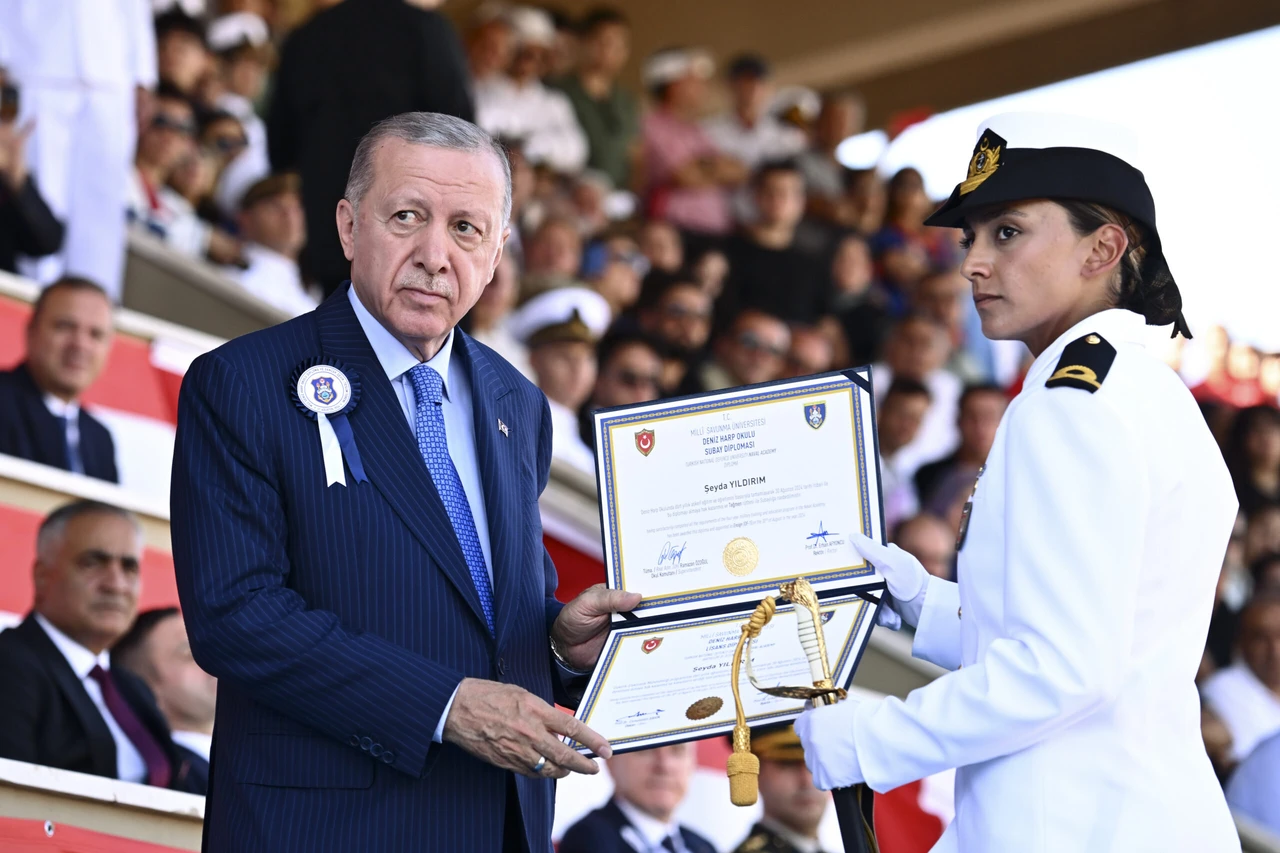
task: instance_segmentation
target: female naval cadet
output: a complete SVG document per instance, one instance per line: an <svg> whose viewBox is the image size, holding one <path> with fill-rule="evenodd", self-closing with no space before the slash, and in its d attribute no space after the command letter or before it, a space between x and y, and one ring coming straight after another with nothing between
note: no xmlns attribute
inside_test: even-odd
<svg viewBox="0 0 1280 853"><path fill-rule="evenodd" d="M1194 400L1177 375L1142 344L1145 323L1189 335L1157 230L1153 197L1141 172L1122 157L1123 138L1111 127L1064 116L1008 114L984 123L965 178L926 224L963 229L964 264L987 338L1022 340L1035 356L1021 392L1007 409L959 531L958 584L931 577L911 554L861 537L858 550L884 573L897 613L916 628L913 654L952 670L906 697L810 709L796 723L818 786L830 789L864 781L877 792L956 767L955 818L933 850L972 853L1112 853L1240 850L1232 820L1200 738L1200 707L1194 677L1202 654L1219 570L1238 506L1227 469ZM1185 181L1209 179L1199 164L1187 163Z"/></svg>

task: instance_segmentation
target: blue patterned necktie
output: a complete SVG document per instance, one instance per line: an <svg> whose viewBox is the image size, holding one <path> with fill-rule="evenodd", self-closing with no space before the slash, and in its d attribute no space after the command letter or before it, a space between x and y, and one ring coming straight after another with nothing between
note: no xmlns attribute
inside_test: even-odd
<svg viewBox="0 0 1280 853"><path fill-rule="evenodd" d="M415 432L419 449L451 522L460 545L490 630L494 627L494 615L490 580L471 509L448 448L442 405L443 380L436 370L425 364L420 364L409 370L415 393Z"/></svg>

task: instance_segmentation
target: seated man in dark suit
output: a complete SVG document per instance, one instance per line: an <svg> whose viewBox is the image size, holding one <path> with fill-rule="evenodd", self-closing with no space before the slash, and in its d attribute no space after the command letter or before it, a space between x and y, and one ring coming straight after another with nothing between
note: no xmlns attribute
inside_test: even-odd
<svg viewBox="0 0 1280 853"><path fill-rule="evenodd" d="M1008 403L1008 395L996 384L975 384L966 387L959 398L957 420L960 443L955 452L944 458L920 467L913 477L921 506L940 513L941 507L930 506L936 491L951 478L956 477L966 481L966 489L976 478L980 467L984 464L989 453L998 427Z"/></svg>
<svg viewBox="0 0 1280 853"><path fill-rule="evenodd" d="M133 674L112 668L107 651L125 634L136 615L142 539L139 523L129 512L93 501L79 501L56 509L39 528L34 573L35 599L32 613L18 626L0 634L0 757L128 781L185 790L169 731L147 686Z"/></svg>
<svg viewBox="0 0 1280 853"><path fill-rule="evenodd" d="M673 815L685 797L696 766L696 744L688 742L618 755L608 760L608 768L615 785L614 795L604 806L590 813L566 832L559 847L559 853L709 853L716 851L709 841L676 821Z"/></svg>
<svg viewBox="0 0 1280 853"><path fill-rule="evenodd" d="M113 334L112 306L106 292L98 285L85 279L66 277L47 287L37 299L27 329L27 358L12 370L0 372L0 453L118 483L114 443L106 427L80 407L79 398L96 379L105 365Z"/></svg>
<svg viewBox="0 0 1280 853"><path fill-rule="evenodd" d="M735 853L821 853L822 849L818 840L818 829L831 798L830 793L817 789L804 761L803 747L791 723L757 729L752 732L751 750L760 759L759 792L764 814L746 839L735 849Z"/></svg>
<svg viewBox="0 0 1280 853"><path fill-rule="evenodd" d="M216 703L216 679L203 671L194 661L181 612L175 606L144 611L139 614L131 630L111 649L112 664L139 676L153 692L158 707L170 728L179 761L178 775L186 780L185 788L202 795L207 792L211 746Z"/></svg>

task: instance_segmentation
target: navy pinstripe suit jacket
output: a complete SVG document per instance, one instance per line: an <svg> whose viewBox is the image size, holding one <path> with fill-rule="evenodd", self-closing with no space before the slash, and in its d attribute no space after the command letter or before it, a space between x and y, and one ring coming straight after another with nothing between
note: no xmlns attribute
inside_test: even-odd
<svg viewBox="0 0 1280 853"><path fill-rule="evenodd" d="M545 396L498 355L458 331L453 345L472 382L477 453L490 525L496 630L490 635L459 544L395 395L349 304L344 286L311 314L231 342L194 361L181 387L172 487L172 536L177 582L193 652L200 665L220 680L205 838L205 851L497 851L501 848L508 775L450 744L433 744L434 729L459 680L469 676L515 683L548 701L570 702L552 668L547 636L561 605L553 598L557 575L542 543L537 499L550 474L551 423ZM295 407L288 384L299 364L316 357L336 360L360 381L360 398L349 419L369 482L327 487L316 424ZM554 789L551 781L515 778L530 851L549 851Z"/></svg>

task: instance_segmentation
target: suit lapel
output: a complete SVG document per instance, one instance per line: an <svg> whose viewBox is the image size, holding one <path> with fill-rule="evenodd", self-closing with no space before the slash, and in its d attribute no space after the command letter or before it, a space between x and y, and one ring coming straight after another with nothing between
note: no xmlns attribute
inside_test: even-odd
<svg viewBox="0 0 1280 853"><path fill-rule="evenodd" d="M520 445L509 438L509 430L515 419L506 406L505 398L511 389L501 383L489 364L488 358L468 336L458 331L455 335L454 354L467 371L471 391L476 450L488 521L494 592L496 645L501 648L518 597L517 584L521 564L518 549L522 539L519 528L522 494L518 491L519 469L515 448ZM498 428L499 419L509 428L505 436Z"/></svg>
<svg viewBox="0 0 1280 853"><path fill-rule="evenodd" d="M69 703L84 729L94 773L116 779L118 772L115 741L101 713L64 656L35 619L34 615L29 615L18 628L31 648L44 660L57 687Z"/></svg>
<svg viewBox="0 0 1280 853"><path fill-rule="evenodd" d="M360 382L360 400L348 418L368 478L459 591L481 623L486 622L475 587L451 523L410 430L398 397L357 320L344 287L339 289L316 310L322 352L356 371ZM363 486L350 479L346 488L359 488Z"/></svg>
<svg viewBox="0 0 1280 853"><path fill-rule="evenodd" d="M31 376L24 362L15 369L25 389L24 398L26 411L25 415L31 426L31 439L36 460L66 470L69 466L66 442L66 424L50 412L44 403L43 394Z"/></svg>

